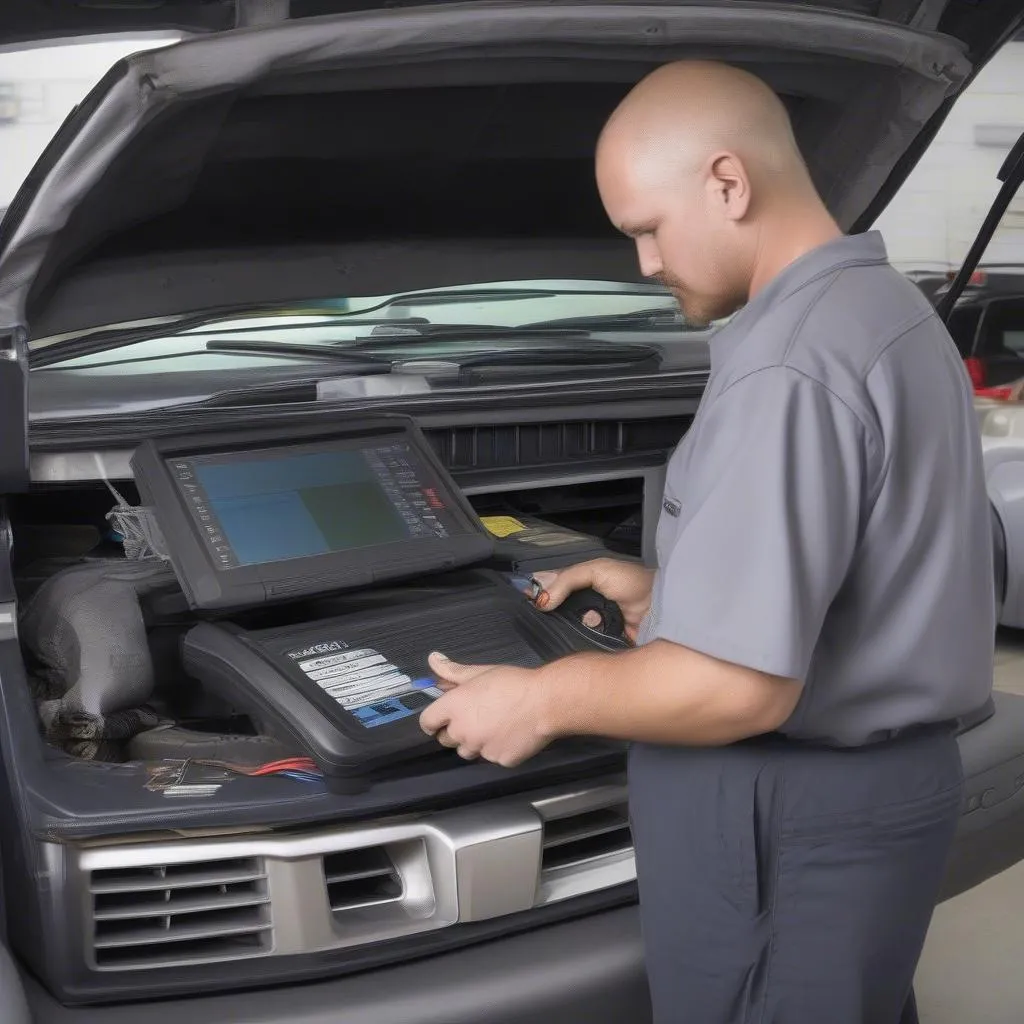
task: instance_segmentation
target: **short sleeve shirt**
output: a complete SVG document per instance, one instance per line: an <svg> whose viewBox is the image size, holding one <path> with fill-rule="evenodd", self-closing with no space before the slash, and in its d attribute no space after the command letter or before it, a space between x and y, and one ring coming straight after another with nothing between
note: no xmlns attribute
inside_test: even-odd
<svg viewBox="0 0 1024 1024"><path fill-rule="evenodd" d="M798 707L781 731L793 737L842 745L860 745L909 726L951 719L980 707L991 692L995 622L991 529L976 415L965 370L944 326L920 291L889 265L881 235L874 233L839 238L794 261L711 339L711 378L693 424L670 460L657 537L658 566L650 612L641 629L640 642L664 639L734 663L803 683Z"/></svg>

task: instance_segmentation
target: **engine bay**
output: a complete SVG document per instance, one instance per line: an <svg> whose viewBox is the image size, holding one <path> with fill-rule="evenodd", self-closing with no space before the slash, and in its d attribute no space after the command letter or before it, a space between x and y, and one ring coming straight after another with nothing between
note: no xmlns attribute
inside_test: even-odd
<svg viewBox="0 0 1024 1024"><path fill-rule="evenodd" d="M63 1004L90 1004L248 987L365 969L634 901L635 867L626 806L623 744L593 739L561 740L514 770L461 758L422 737L417 712L432 696L424 655L437 648L456 658L536 664L572 650L618 649L615 609L582 602L558 622L528 600L533 571L602 556L654 561L654 534L662 493L668 423L586 429L555 427L556 456L533 428L444 430L420 437L411 419L360 415L358 452L377 449L393 427L412 447L413 461L352 480L352 423L229 426L199 435L169 434L95 466L122 465L121 471L46 482L8 501L19 642L0 645L0 697L8 785L0 789L0 840L8 913L21 922L15 951ZM947 891L962 891L1017 857L1011 812L1018 804L1020 698L1003 694L998 712L964 723L962 744L969 794ZM292 457L322 459L327 450L335 469L315 477L331 495L304 495ZM415 529L395 535L402 517L382 481L413 502ZM257 487L238 487L237 466L255 461ZM294 518L298 507L313 512L319 539ZM217 501L240 501L232 531ZM225 569L210 568L225 538L231 547ZM234 491L213 479L226 465Z"/></svg>
<svg viewBox="0 0 1024 1024"><path fill-rule="evenodd" d="M299 630L312 649L346 642L309 632L309 624L362 616L370 633L405 632L419 619L436 640L439 623L466 618L443 610L463 593L488 596L506 611L489 615L510 634L526 629L546 652L567 652L579 638L582 610L576 616L573 635L558 639L541 619L511 586L499 593L513 575L605 555L638 559L643 556L643 476L623 474L588 482L478 492L468 499L427 447L420 444L417 457L430 462L424 509L430 521L439 506L453 505L461 534L447 543L432 537L419 563L406 552L390 562L380 544L381 514L388 515L386 492L358 483L320 480L310 494L348 510L345 517L320 509L335 525L357 521L363 561L356 572L350 556L333 577L325 578L322 562L295 557L295 547L310 540L281 523L281 504L295 512L295 491L259 508L264 520L254 519L252 504L234 512L233 533L250 546L285 545L293 576L285 594L268 597L261 582L245 597L220 600L227 608L200 607L165 550L157 554L138 510L150 507L135 481L118 480L76 488L39 488L13 506L13 560L20 610L19 632L39 728L48 746L82 762L147 765L166 782L200 794L217 783L188 781L227 772L267 772L305 781L322 777L322 767L310 761L309 741L289 730L269 728L254 707L203 678L211 639L236 647L240 636ZM423 652L403 655L416 680L401 672L375 648L349 650L348 689L354 685L353 672L418 682L420 690L406 694L410 708L391 704L391 713L416 722L411 709L423 706ZM289 453L321 467L332 448L296 450L297 438L265 432L252 441L239 435L220 440L244 461L255 448L290 442ZM491 645L453 646L478 660L489 652L534 664L538 655L500 643L501 628L487 629L488 614L480 613L475 635L492 635ZM206 507L192 522L191 556L218 551L195 538L224 542L222 522L213 527ZM344 658L309 651L310 672L336 681ZM188 478L177 490L190 495L197 487L191 462L178 458ZM374 629L383 608L404 624ZM185 642L202 625L208 647ZM599 629L589 642L616 643ZM174 504L168 476L163 502ZM208 448L211 442L200 437L189 443ZM255 465L256 477L267 472L266 462ZM390 697L380 687L368 696Z"/></svg>
<svg viewBox="0 0 1024 1024"><path fill-rule="evenodd" d="M645 560L651 557L665 451L543 462L503 471L452 470L456 451L425 437L407 416L361 417L357 420L173 435L137 446L127 474L38 486L8 502L19 643L0 646L7 785L0 790L0 842L8 909L20 922L16 951L64 1004L96 1003L289 980L307 971L343 973L632 901L635 873L623 789L624 744L589 738L561 740L515 769L458 758L419 729L419 710L438 694L427 674L426 654L534 665L575 650L616 650L625 644L618 609L584 595L559 615L542 613L530 601L532 571L601 556Z"/></svg>

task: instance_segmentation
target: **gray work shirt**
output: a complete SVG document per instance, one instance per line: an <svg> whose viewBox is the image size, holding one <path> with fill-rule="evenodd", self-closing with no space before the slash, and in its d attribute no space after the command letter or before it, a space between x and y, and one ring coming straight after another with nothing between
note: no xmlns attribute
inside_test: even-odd
<svg viewBox="0 0 1024 1024"><path fill-rule="evenodd" d="M711 378L694 422L670 460L657 538L658 565L651 608L638 640L667 639L714 657L804 683L799 705L781 731L796 738L848 745L870 742L903 727L953 718L982 706L991 692L995 622L991 529L977 423L964 367L943 325L920 291L890 266L879 233L838 238L793 262L711 338Z"/></svg>

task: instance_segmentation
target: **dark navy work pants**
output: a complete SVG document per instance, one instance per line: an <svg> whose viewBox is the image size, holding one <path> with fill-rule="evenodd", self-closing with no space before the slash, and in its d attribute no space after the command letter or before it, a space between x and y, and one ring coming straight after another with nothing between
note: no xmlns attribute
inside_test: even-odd
<svg viewBox="0 0 1024 1024"><path fill-rule="evenodd" d="M796 744L775 735L727 747L706 749L633 746L629 766L630 811L635 841L647 969L656 1024L911 1024L916 1020L911 985L946 865L960 810L963 773L953 730L933 729L853 751Z"/></svg>

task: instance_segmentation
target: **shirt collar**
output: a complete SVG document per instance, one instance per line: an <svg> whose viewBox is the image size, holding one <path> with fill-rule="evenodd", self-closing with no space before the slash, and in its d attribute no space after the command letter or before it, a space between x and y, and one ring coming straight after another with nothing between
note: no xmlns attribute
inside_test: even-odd
<svg viewBox="0 0 1024 1024"><path fill-rule="evenodd" d="M710 338L711 369L713 376L726 363L759 319L775 306L796 292L823 276L845 267L858 265L883 264L889 260L881 233L875 230L860 234L842 236L815 248L790 263L766 285L724 325Z"/></svg>

